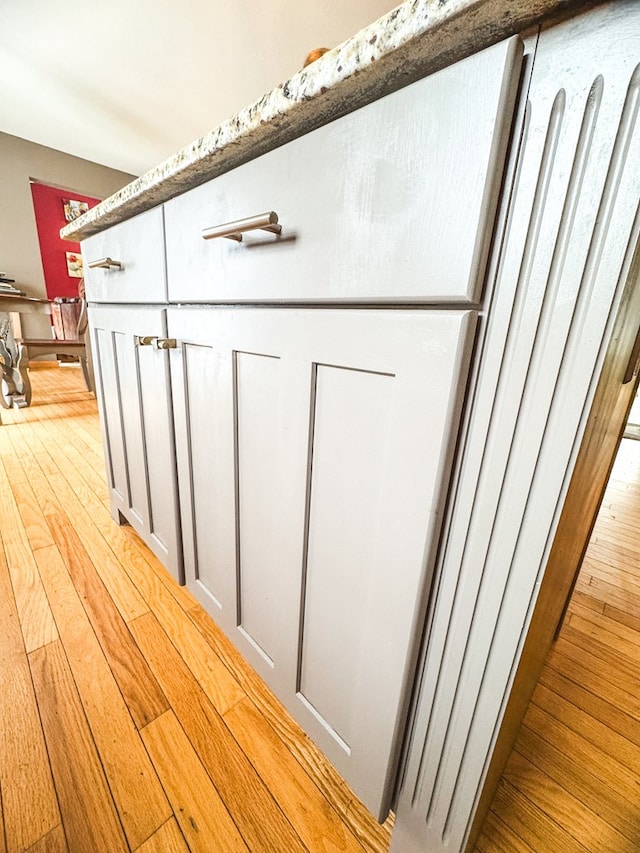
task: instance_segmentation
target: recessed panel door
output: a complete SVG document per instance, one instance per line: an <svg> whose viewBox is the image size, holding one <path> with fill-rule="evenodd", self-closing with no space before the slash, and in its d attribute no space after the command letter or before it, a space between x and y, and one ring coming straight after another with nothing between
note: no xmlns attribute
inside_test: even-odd
<svg viewBox="0 0 640 853"><path fill-rule="evenodd" d="M168 310L168 327L178 346L171 354L187 584L374 813L383 813L387 806L397 730L401 723L417 624L423 616L475 323L473 311L417 311L223 308Z"/></svg>
<svg viewBox="0 0 640 853"><path fill-rule="evenodd" d="M176 487L175 460L167 351L156 348L156 342L164 339L164 312L160 309L131 307L91 306L89 313L98 379L98 396L105 439L107 466L113 511L118 511L131 523L178 581L182 578Z"/></svg>

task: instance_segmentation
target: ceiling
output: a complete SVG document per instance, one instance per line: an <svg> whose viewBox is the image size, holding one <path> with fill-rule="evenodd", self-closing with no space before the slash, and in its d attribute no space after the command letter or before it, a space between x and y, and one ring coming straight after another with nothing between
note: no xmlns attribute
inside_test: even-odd
<svg viewBox="0 0 640 853"><path fill-rule="evenodd" d="M335 46L398 4L392 0L230 0L69 0L0 0L0 130L20 137L137 175L143 173L293 75L312 48Z"/></svg>

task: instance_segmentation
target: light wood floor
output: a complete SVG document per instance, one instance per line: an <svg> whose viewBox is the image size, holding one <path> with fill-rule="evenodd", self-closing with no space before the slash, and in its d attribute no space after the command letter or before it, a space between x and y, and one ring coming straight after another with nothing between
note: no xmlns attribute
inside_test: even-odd
<svg viewBox="0 0 640 853"><path fill-rule="evenodd" d="M32 370L33 406L1 413L0 445L0 853L115 853L134 849L143 853L262 851L289 853L297 851L384 851L388 847L390 824L379 826L230 646L189 593L179 588L129 527L118 527L110 518L95 400L85 391L77 368Z"/></svg>
<svg viewBox="0 0 640 853"><path fill-rule="evenodd" d="M477 846L479 853L579 853L618 853L640 851L640 441L623 440L562 631L548 658Z"/></svg>
<svg viewBox="0 0 640 853"><path fill-rule="evenodd" d="M134 849L146 853L254 851L385 851L391 824L380 829L185 590L178 588L130 528L116 526L109 513L95 400L85 392L77 368L33 370L34 406L5 413L0 431L0 713L0 853L109 853ZM640 442L626 441L623 445L563 631L548 661L476 850L480 853L640 851Z"/></svg>

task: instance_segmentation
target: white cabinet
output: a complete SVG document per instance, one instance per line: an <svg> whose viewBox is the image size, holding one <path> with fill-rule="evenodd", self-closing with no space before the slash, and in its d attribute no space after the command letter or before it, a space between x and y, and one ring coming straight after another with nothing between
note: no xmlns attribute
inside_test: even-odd
<svg viewBox="0 0 640 853"><path fill-rule="evenodd" d="M171 302L215 301L374 302L476 302L480 295L518 83L523 44L516 37L466 59L337 120L166 203L168 296ZM242 243L222 238L203 240L204 230L269 211L276 211L283 229L280 237L260 229L244 236Z"/></svg>
<svg viewBox="0 0 640 853"><path fill-rule="evenodd" d="M512 38L292 142L85 242L84 259L105 261L91 270L88 287L113 509L128 519L179 580L184 562L187 584L372 811L384 819L390 806L458 433L522 59L521 41ZM202 230L276 208L283 233L252 232L239 241L202 238ZM164 303L145 308L114 303ZM158 350L157 338L176 346Z"/></svg>
<svg viewBox="0 0 640 853"><path fill-rule="evenodd" d="M168 331L178 344L171 357L187 584L374 813L384 816L388 808L394 755L416 629L428 587L475 326L475 312L229 308L168 309Z"/></svg>
<svg viewBox="0 0 640 853"><path fill-rule="evenodd" d="M182 557L179 531L173 433L167 351L155 348L154 343L164 338L166 320L162 308L90 306L89 315L96 372L112 510L117 521L120 513L127 519L178 581L182 583Z"/></svg>
<svg viewBox="0 0 640 853"><path fill-rule="evenodd" d="M113 513L126 516L179 579L184 556L187 584L371 809L384 818L393 791L400 742L408 736L392 849L400 853L464 849L479 800L612 326L639 240L640 156L638 109L637 3L621 0L545 31L530 58L521 140L518 127L472 374L467 376L520 70L519 40L502 43L225 174L83 244L85 262L108 257L123 264L90 271L88 297L94 302L213 303L150 308L91 306ZM240 242L202 238L202 230L276 209L283 233L252 232ZM175 348L162 351L135 336L176 340ZM416 676L417 642L427 640ZM412 688L415 701L410 724L405 717ZM455 444L457 461L444 513ZM457 431L468 382L463 430ZM165 278L164 218L169 282Z"/></svg>

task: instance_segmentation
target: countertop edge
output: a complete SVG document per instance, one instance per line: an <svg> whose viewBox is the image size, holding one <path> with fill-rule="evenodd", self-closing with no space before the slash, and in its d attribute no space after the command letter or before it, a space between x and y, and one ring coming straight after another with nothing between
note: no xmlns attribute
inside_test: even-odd
<svg viewBox="0 0 640 853"><path fill-rule="evenodd" d="M549 15L596 5L593 0L420 0L409 0L399 6L211 131L123 188L62 229L59 236L66 240L82 240L151 208L364 105L539 22Z"/></svg>

